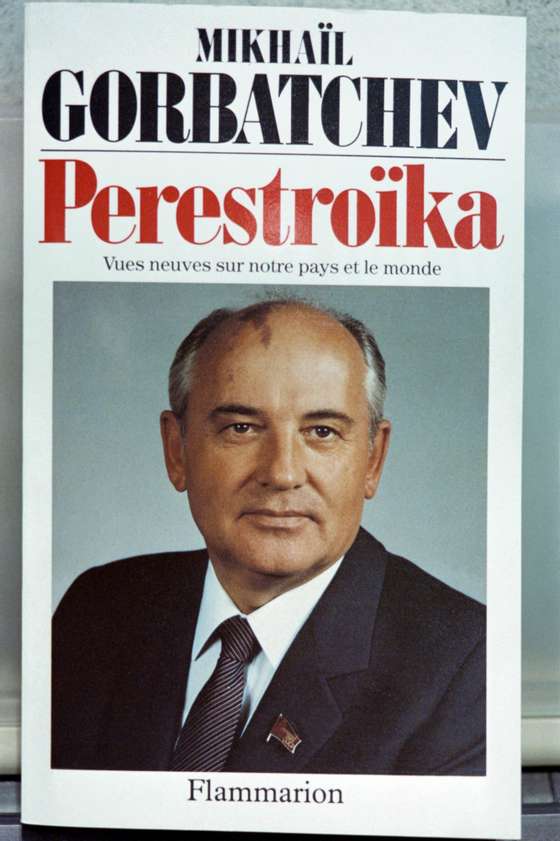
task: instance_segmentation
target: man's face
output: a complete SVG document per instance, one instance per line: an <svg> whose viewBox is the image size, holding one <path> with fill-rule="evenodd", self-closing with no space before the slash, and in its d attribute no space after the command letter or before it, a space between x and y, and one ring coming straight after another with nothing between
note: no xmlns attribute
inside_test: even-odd
<svg viewBox="0 0 560 841"><path fill-rule="evenodd" d="M161 417L168 472L177 490L187 490L192 514L203 536L222 584L229 579L263 588L274 579L277 592L302 584L335 562L351 546L359 526L364 499L375 494L388 441L388 423L383 423L372 445L368 431L368 409L364 385L366 369L361 350L352 336L333 319L313 311L292 307L270 311L261 322L228 323L211 335L199 353L188 398L183 438L178 422L170 412Z"/></svg>

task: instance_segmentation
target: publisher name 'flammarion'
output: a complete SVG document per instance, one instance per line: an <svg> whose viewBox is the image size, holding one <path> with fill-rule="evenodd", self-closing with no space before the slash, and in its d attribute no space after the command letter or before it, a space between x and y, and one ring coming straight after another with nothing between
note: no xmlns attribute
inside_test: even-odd
<svg viewBox="0 0 560 841"><path fill-rule="evenodd" d="M187 802L230 802L323 805L343 805L343 791L339 788L333 788L311 787L307 780L300 786L235 786L215 785L212 779L198 778L188 778Z"/></svg>

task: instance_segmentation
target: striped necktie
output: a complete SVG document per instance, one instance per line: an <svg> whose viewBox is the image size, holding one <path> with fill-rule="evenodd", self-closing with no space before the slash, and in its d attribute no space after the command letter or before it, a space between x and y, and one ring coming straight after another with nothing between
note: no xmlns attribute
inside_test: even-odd
<svg viewBox="0 0 560 841"><path fill-rule="evenodd" d="M222 639L222 649L214 671L194 702L177 740L171 762L171 771L219 771L224 767L238 729L246 680L246 667L259 650L259 644L245 617L237 616L224 621L214 633Z"/></svg>

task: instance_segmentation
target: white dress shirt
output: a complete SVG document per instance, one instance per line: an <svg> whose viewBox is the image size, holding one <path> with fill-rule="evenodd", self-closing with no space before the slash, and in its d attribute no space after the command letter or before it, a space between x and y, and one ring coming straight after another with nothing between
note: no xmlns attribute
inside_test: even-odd
<svg viewBox="0 0 560 841"><path fill-rule="evenodd" d="M183 717L183 724L194 701L214 670L218 660L222 644L219 638L206 647L207 641L222 622L233 616L245 616L260 645L260 651L248 665L241 720L245 729L259 702L288 649L339 568L342 558L307 582L278 596L246 616L240 612L217 578L212 563L208 563L199 613L196 626L187 683L186 699Z"/></svg>

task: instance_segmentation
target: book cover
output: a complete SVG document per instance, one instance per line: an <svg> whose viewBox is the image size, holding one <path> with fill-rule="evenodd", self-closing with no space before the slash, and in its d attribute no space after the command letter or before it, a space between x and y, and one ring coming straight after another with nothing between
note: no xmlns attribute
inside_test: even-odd
<svg viewBox="0 0 560 841"><path fill-rule="evenodd" d="M454 837L519 837L520 503L523 251L524 21L518 18L268 7L37 3L27 7L25 129L23 822L75 826Z"/></svg>

